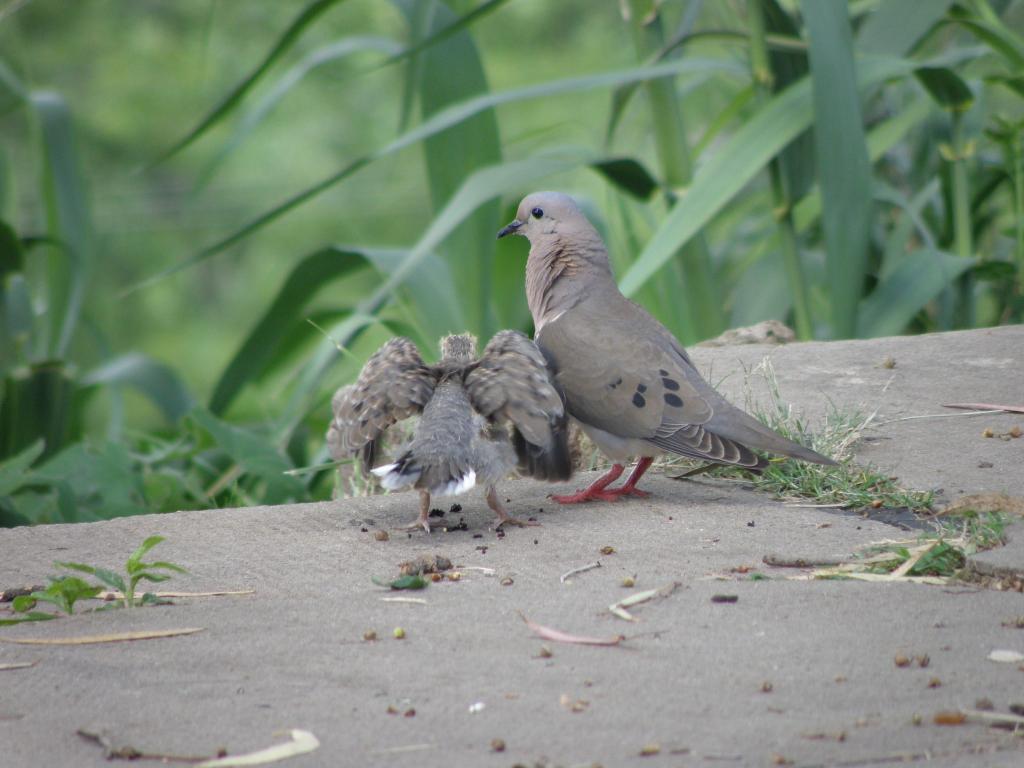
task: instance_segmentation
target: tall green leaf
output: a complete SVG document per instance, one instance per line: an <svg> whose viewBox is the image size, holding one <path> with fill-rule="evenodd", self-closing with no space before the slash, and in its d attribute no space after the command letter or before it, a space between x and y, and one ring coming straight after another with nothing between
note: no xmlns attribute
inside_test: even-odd
<svg viewBox="0 0 1024 768"><path fill-rule="evenodd" d="M373 51L387 55L400 52L400 45L389 38L375 36L352 36L329 44L313 51L282 75L253 106L244 112L232 134L203 171L200 184L207 182L222 164L269 115L286 96L313 70L360 52Z"/></svg>
<svg viewBox="0 0 1024 768"><path fill-rule="evenodd" d="M230 234L195 254L127 289L126 294L146 287L172 274L201 262L223 251L361 170L376 160L392 155L488 109L504 104L642 81L675 73L706 79L716 73L744 74L742 68L730 61L707 59L688 59L658 65L570 78L474 97L444 109L419 125L407 131L379 150L352 161L340 169L261 214Z"/></svg>
<svg viewBox="0 0 1024 768"><path fill-rule="evenodd" d="M859 302L857 336L864 338L903 333L911 319L924 307L976 263L975 259L965 258L944 252L927 249L922 249L906 256L892 272L867 296Z"/></svg>
<svg viewBox="0 0 1024 768"><path fill-rule="evenodd" d="M816 150L823 203L823 228L828 249L826 260L831 314L831 335L841 338L854 336L857 329L857 307L862 293L867 264L869 232L872 213L871 170L867 152L853 52L852 37L845 0L801 0L809 37Z"/></svg>
<svg viewBox="0 0 1024 768"><path fill-rule="evenodd" d="M331 282L369 266L364 256L356 252L340 250L332 247L320 250L304 258L292 270L270 305L233 357L218 381L210 400L209 409L213 414L222 415L243 387L261 374L278 352L279 345L287 333L291 322L320 289Z"/></svg>
<svg viewBox="0 0 1024 768"><path fill-rule="evenodd" d="M49 334L47 355L54 357L64 356L77 326L94 259L92 223L75 147L71 114L63 98L52 92L34 92L29 97L39 126L45 163L42 187L46 206L49 235L60 243L62 247L49 250L47 283L48 291Z"/></svg>
<svg viewBox="0 0 1024 768"><path fill-rule="evenodd" d="M314 0L305 6L281 35L277 39L274 45L254 69L238 83L190 130L180 139L158 157L154 164L160 163L188 146L219 122L239 103L258 81L292 46L310 24L340 0Z"/></svg>
<svg viewBox="0 0 1024 768"><path fill-rule="evenodd" d="M702 228L784 147L812 123L813 112L809 79L803 79L776 95L734 133L695 174L693 183L685 195L667 216L630 269L620 281L620 287L628 296L653 277L679 246ZM859 69L861 87L866 87L912 71L915 65L908 61L883 57L863 60Z"/></svg>
<svg viewBox="0 0 1024 768"><path fill-rule="evenodd" d="M108 386L128 386L134 388L153 403L170 423L175 423L194 406L194 400L176 371L169 366L140 353L128 353L109 360L81 377L81 387Z"/></svg>
<svg viewBox="0 0 1024 768"><path fill-rule="evenodd" d="M468 175L478 168L501 162L501 150L496 115L492 107L423 140L423 148L432 203L435 211L441 210ZM491 307L491 281L495 242L490 231L498 217L499 201L495 199L482 205L450 234L441 248L451 266L457 292L466 306L466 316L470 327L489 335L494 323ZM428 120L447 107L488 91L487 81L476 46L467 31L461 30L423 52L417 70L419 100L423 119ZM432 35L451 26L458 17L442 2L432 0L432 14L426 33Z"/></svg>
<svg viewBox="0 0 1024 768"><path fill-rule="evenodd" d="M222 421L201 407L196 407L189 417L210 434L215 443L244 471L266 484L265 502L269 504L277 504L301 499L304 495L304 487L300 481L284 473L293 468L285 456L271 445L266 436Z"/></svg>
<svg viewBox="0 0 1024 768"><path fill-rule="evenodd" d="M895 55L900 56L907 54L944 15L954 0L883 0L877 8L869 14L857 34L857 50L863 53Z"/></svg>

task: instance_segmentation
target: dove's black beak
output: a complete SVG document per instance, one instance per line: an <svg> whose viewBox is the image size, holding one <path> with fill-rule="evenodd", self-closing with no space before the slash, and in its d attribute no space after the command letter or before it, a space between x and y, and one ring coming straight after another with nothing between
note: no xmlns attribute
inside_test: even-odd
<svg viewBox="0 0 1024 768"><path fill-rule="evenodd" d="M497 238L499 239L507 235L513 234L517 234L517 232L523 223L516 219L515 219L497 233Z"/></svg>

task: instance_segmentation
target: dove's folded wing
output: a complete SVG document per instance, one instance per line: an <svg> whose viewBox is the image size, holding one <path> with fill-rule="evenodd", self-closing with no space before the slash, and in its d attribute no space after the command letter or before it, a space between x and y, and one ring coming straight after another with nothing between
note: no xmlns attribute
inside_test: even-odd
<svg viewBox="0 0 1024 768"><path fill-rule="evenodd" d="M436 382L436 374L433 368L425 364L415 344L406 338L397 337L388 341L368 360L355 383L339 389L332 399L333 418L326 437L333 458L337 459L360 454L365 474L376 462L380 439L387 428L397 422L420 412L432 396Z"/></svg>

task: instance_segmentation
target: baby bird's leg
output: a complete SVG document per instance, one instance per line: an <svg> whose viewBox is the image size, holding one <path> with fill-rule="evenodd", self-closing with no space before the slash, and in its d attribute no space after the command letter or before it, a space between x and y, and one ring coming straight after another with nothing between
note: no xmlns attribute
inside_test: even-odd
<svg viewBox="0 0 1024 768"><path fill-rule="evenodd" d="M491 485L488 489L486 498L488 505L497 516L499 521L495 528L501 528L503 525L508 524L520 527L535 526L539 526L539 523L531 521L526 521L510 516L501 505L498 499L495 486Z"/></svg>
<svg viewBox="0 0 1024 768"><path fill-rule="evenodd" d="M416 521L407 525L401 526L399 530L415 530L422 527L429 535L431 529L429 519L431 496L428 491L422 489L419 491L420 497L420 511Z"/></svg>

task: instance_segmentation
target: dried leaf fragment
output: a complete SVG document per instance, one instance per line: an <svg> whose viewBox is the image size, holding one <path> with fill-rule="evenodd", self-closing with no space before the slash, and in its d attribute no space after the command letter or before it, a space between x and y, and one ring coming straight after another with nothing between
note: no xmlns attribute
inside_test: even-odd
<svg viewBox="0 0 1024 768"><path fill-rule="evenodd" d="M995 662L1004 663L1016 663L1024 661L1024 654L1011 650L1004 650L998 649L990 652L988 659Z"/></svg>
<svg viewBox="0 0 1024 768"><path fill-rule="evenodd" d="M574 699L570 696L563 693L560 697L559 702L562 707L567 710L574 713L579 713L585 711L589 706L589 701L581 699Z"/></svg>
<svg viewBox="0 0 1024 768"><path fill-rule="evenodd" d="M175 636L193 634L205 629L196 627L179 629L144 631L133 631L101 635L90 635L73 637L53 638L12 638L0 637L0 642L33 645L75 645L120 642L171 637Z"/></svg>
<svg viewBox="0 0 1024 768"><path fill-rule="evenodd" d="M966 722L967 718L963 712L957 711L941 711L936 713L933 719L935 724L945 726L960 725Z"/></svg>
<svg viewBox="0 0 1024 768"><path fill-rule="evenodd" d="M603 638L575 635L534 623L521 613L518 614L533 632L543 639L555 642L574 644L604 646L617 646L626 638L622 635L609 638Z"/></svg>
<svg viewBox="0 0 1024 768"><path fill-rule="evenodd" d="M679 586L679 582L673 582L660 588L642 591L631 595L610 605L608 609L613 615L628 621L636 621L636 618L626 610L626 608L646 602L656 597L669 595Z"/></svg>
<svg viewBox="0 0 1024 768"><path fill-rule="evenodd" d="M289 731L290 741L243 755L213 759L198 764L197 768L243 768L247 766L262 765L283 760L295 756L312 752L320 746L319 741L311 732L299 729L293 729Z"/></svg>
<svg viewBox="0 0 1024 768"><path fill-rule="evenodd" d="M1024 413L1024 406L1015 406L979 403L952 403L943 405L942 407L958 409L973 410L996 410L1014 413Z"/></svg>

